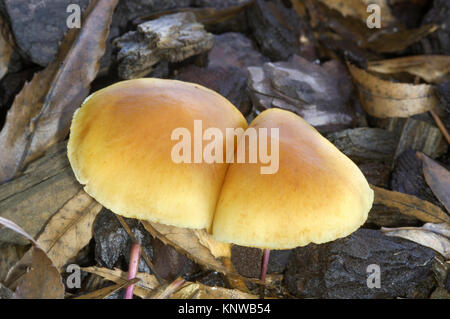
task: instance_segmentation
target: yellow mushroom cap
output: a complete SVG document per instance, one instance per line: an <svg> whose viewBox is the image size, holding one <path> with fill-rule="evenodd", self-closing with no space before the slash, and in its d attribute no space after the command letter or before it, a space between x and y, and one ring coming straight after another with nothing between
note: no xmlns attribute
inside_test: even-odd
<svg viewBox="0 0 450 319"><path fill-rule="evenodd" d="M212 235L216 240L233 243L244 246L275 249L288 249L313 243L319 244L347 236L359 228L366 220L373 201L373 192L359 168L348 158L304 120L293 113L278 109L270 109L261 113L248 128L268 128L268 136L274 139L269 128L279 128L279 168L275 174L261 174L260 167L268 165L261 163L236 163L230 164L218 201L212 227Z"/></svg>
<svg viewBox="0 0 450 319"><path fill-rule="evenodd" d="M182 227L195 228L210 228L216 203L228 164L224 163L175 163L171 156L172 148L178 141L170 139L175 128L185 128L194 133L194 120L202 120L203 130L210 127L218 128L225 134L225 128L247 128L247 122L240 112L226 99L213 91L197 85L180 81L156 79L139 79L120 82L99 91L90 96L76 112L73 118L68 145L68 158L78 181L83 184L86 192L107 208L120 215Z"/></svg>

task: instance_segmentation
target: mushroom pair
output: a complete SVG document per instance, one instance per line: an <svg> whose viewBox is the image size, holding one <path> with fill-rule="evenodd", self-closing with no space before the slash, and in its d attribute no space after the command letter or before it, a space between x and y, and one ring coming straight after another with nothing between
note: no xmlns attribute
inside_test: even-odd
<svg viewBox="0 0 450 319"><path fill-rule="evenodd" d="M194 120L202 120L203 126L218 128L225 134L226 128L247 128L247 121L234 105L217 93L195 84L171 80L153 79L139 79L116 83L91 95L76 112L73 118L68 146L68 156L77 180L84 185L84 190L105 207L122 216L187 228L208 229L215 240L265 249L265 254L262 277L265 277L269 249L288 249L313 243L322 243L346 236L358 229L365 221L373 201L373 192L358 167L304 120L291 112L278 109L266 110L254 119L250 126L254 128L268 128L269 138L279 138L279 170L274 174L260 174L261 163L176 163L170 158L174 143L170 135L177 128L186 128L193 132ZM270 128L279 128L279 137L270 136Z"/></svg>

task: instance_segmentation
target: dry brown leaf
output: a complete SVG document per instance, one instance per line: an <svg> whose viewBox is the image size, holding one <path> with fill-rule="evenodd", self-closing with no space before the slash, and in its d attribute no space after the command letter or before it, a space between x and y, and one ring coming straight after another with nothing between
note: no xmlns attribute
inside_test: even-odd
<svg viewBox="0 0 450 319"><path fill-rule="evenodd" d="M62 208L71 198L75 196L82 187L75 178L67 158L67 152L66 143L62 142L50 148L43 157L31 163L23 174L9 182L0 185L0 216L8 219L20 225L29 234L34 237L41 233L48 220ZM29 243L21 236L12 231L5 230L0 231L0 241L7 243L12 243L24 245Z"/></svg>
<svg viewBox="0 0 450 319"><path fill-rule="evenodd" d="M399 212L405 215L412 216L424 222L438 223L449 222L450 218L444 211L437 206L427 201L422 200L414 196L394 191L388 190L371 185L371 187L374 191L374 205L383 205L392 208L398 209Z"/></svg>
<svg viewBox="0 0 450 319"><path fill-rule="evenodd" d="M420 77L429 83L440 83L449 78L450 68L450 56L438 55L418 55L416 56L412 56L368 62L368 70L370 71L387 74L406 72L413 75Z"/></svg>
<svg viewBox="0 0 450 319"><path fill-rule="evenodd" d="M142 298L147 298L152 295L155 289L159 287L159 284L155 276L147 273L137 273L136 277L138 280L134 288L134 294ZM95 274L113 282L120 284L127 283L128 279L128 273L116 268L117 269L112 270L107 268L97 267L84 267L86 268L81 268L83 271Z"/></svg>
<svg viewBox="0 0 450 319"><path fill-rule="evenodd" d="M119 284L115 284L111 286L105 287L89 293L73 298L74 299L104 299L121 289L124 288L128 287L129 285L134 284L140 280L136 278L129 280L125 280L124 282Z"/></svg>
<svg viewBox="0 0 450 319"><path fill-rule="evenodd" d="M68 132L73 113L80 105L89 92L90 84L96 76L99 68L99 62L105 51L105 41L109 32L111 17L118 0L92 0L85 12L82 28L69 30L62 43L56 59L44 70L36 74L30 82L25 84L22 90L16 97L11 108L8 112L5 124L0 134L0 148L2 152L0 159L0 183L8 180L17 174L27 163L41 155L51 145L65 138Z"/></svg>
<svg viewBox="0 0 450 319"><path fill-rule="evenodd" d="M398 117L409 117L413 115L429 111L434 109L438 103L437 97L435 96L433 87L426 84L421 84L417 85L402 83L395 83L381 79L365 71L347 63L351 74L358 89L359 97L362 105L367 113L375 117L381 118Z"/></svg>
<svg viewBox="0 0 450 319"><path fill-rule="evenodd" d="M164 244L168 244L174 247L175 249L189 258L206 267L226 274L232 271L229 264L224 263L221 258L215 258L210 249L201 244L196 230L186 228L182 228L156 223L151 223L143 220L142 223L148 232L153 236L161 240ZM212 247L212 238L209 244ZM216 242L219 246L221 244Z"/></svg>
<svg viewBox="0 0 450 319"><path fill-rule="evenodd" d="M374 33L364 42L362 43L362 47L366 48L378 53L392 53L399 52L404 50L414 43L424 38L438 29L437 25L424 25L419 28L415 29L399 28L393 28L390 33L382 29Z"/></svg>
<svg viewBox="0 0 450 319"><path fill-rule="evenodd" d="M214 240L203 230L197 230L172 226L144 221L141 221L145 228L152 236L157 238L165 244L172 246L180 253L199 264L205 267L225 274L227 283L232 288L236 288L244 291L248 290L245 283L246 281L260 284L261 280L250 278L245 278L236 272L231 261L231 245L218 242Z"/></svg>
<svg viewBox="0 0 450 319"><path fill-rule="evenodd" d="M10 45L11 37L8 27L7 26L2 17L0 17L0 26L1 30L0 35L0 78L1 80L6 73L7 73L12 53L13 53L13 48L11 44Z"/></svg>
<svg viewBox="0 0 450 319"><path fill-rule="evenodd" d="M205 285L200 283L186 282L176 291L170 295L170 299L257 299L260 297L258 296L247 293L241 291L236 289L229 289L221 287L213 287Z"/></svg>
<svg viewBox="0 0 450 319"><path fill-rule="evenodd" d="M56 268L60 271L62 267L84 247L88 244L93 235L92 230L92 225L95 218L103 207L99 204L83 191L81 189L77 194L66 203L50 220L43 231L39 236L36 242L43 251L46 252ZM15 287L21 279L31 262L31 255L32 251L30 250L10 269L5 281L9 287Z"/></svg>
<svg viewBox="0 0 450 319"><path fill-rule="evenodd" d="M448 212L450 212L450 173L447 169L436 162L424 154L422 153L418 153L422 161L422 167L424 176L427 183L436 197L445 207Z"/></svg>
<svg viewBox="0 0 450 319"><path fill-rule="evenodd" d="M77 194L64 205L49 221L41 235L38 237L37 241L40 246L47 254L57 268L59 270L85 246L89 243L93 235L92 226L95 218L103 207L81 189Z"/></svg>
<svg viewBox="0 0 450 319"><path fill-rule="evenodd" d="M338 11L345 17L350 16L356 18L365 23L371 12L367 13L367 8L369 4L377 4L380 8L381 21L381 25L383 28L395 22L395 18L392 14L386 0L318 0L323 3L330 8Z"/></svg>
<svg viewBox="0 0 450 319"><path fill-rule="evenodd" d="M32 255L32 261L29 270L22 278L14 293L14 298L19 299L64 299L64 287L61 276L57 269L53 266L51 261L43 250L33 246Z"/></svg>
<svg viewBox="0 0 450 319"><path fill-rule="evenodd" d="M450 223L445 223L442 225L432 225L426 224L422 227L383 228L381 230L385 235L403 238L413 241L419 244L430 248L440 253L446 260L450 260L450 241L448 237L448 234L450 230Z"/></svg>
<svg viewBox="0 0 450 319"><path fill-rule="evenodd" d="M29 248L28 246L18 245L7 245L0 248L0 282L4 282L4 281L9 270L15 264L22 258L24 254Z"/></svg>
<svg viewBox="0 0 450 319"><path fill-rule="evenodd" d="M222 257L227 258L231 258L231 244L227 243L222 243L215 240L203 229L199 230L194 230L194 232L198 239L200 244L207 248L215 258L220 258Z"/></svg>

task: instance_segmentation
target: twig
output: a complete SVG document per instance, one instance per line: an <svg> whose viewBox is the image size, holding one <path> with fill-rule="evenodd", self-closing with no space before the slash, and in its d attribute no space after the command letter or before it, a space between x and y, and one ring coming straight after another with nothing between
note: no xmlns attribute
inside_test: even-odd
<svg viewBox="0 0 450 319"><path fill-rule="evenodd" d="M438 127L445 138L448 144L450 144L450 136L446 128L439 117L434 111L435 110L431 110L429 111L435 122Z"/></svg>

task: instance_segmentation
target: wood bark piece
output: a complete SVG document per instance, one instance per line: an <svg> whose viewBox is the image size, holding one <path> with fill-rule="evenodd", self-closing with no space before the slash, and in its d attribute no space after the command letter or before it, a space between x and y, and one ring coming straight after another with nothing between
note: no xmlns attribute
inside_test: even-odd
<svg viewBox="0 0 450 319"><path fill-rule="evenodd" d="M249 86L252 100L255 107L258 111L276 107L288 110L298 114L322 133L327 133L350 127L356 116L349 106L349 100L353 87L349 74L345 71L345 67L336 60L332 60L320 65L311 62L299 56L294 55L288 62L265 63L262 67L249 67Z"/></svg>
<svg viewBox="0 0 450 319"><path fill-rule="evenodd" d="M372 298L394 298L398 297L417 298L427 298L435 285L433 276L432 267L435 254L432 250L405 239L387 237L377 230L360 229L348 237L320 245L313 244L295 249L292 255L286 271L284 280L291 294L299 297L314 298L355 298L359 299ZM374 271L367 267L371 265L378 265L380 273L380 283L379 288L369 288L368 284Z"/></svg>
<svg viewBox="0 0 450 319"><path fill-rule="evenodd" d="M138 25L137 30L126 33L115 41L115 45L120 49L117 58L119 62L119 76L124 79L129 79L141 77L146 75L152 71L154 65L160 61L165 60L171 62L179 62L187 58L210 50L214 44L214 36L210 33L206 32L202 24L196 22L194 13L186 12L168 15Z"/></svg>
<svg viewBox="0 0 450 319"><path fill-rule="evenodd" d="M375 128L355 128L328 134L327 137L334 145L353 160L357 162L367 160L379 160L392 161L393 159L398 137L392 132L386 130Z"/></svg>
<svg viewBox="0 0 450 319"><path fill-rule="evenodd" d="M56 145L49 150L45 156L30 164L24 174L11 181L0 186L0 216L11 220L18 224L33 237L40 233L43 227L54 214L81 189L81 185L75 180L66 155L66 143L63 142ZM0 241L4 242L20 244L28 244L27 240L11 231L3 229L0 232Z"/></svg>
<svg viewBox="0 0 450 319"><path fill-rule="evenodd" d="M440 130L430 122L422 119L420 115L416 117L411 117L407 119L403 127L395 153L395 157L399 156L404 151L408 149L412 149L423 153L434 159L446 153L448 146L446 141Z"/></svg>
<svg viewBox="0 0 450 319"><path fill-rule="evenodd" d="M421 157L423 165L422 167L424 176L427 183L435 195L439 200L445 207L450 214L450 174L449 170L444 167L423 154L418 155Z"/></svg>
<svg viewBox="0 0 450 319"><path fill-rule="evenodd" d="M420 199L430 202L443 209L444 208L435 196L426 181L423 172L423 161L421 158L421 153L411 150L407 150L398 156L392 171L390 185L390 189L398 192L415 196Z"/></svg>
<svg viewBox="0 0 450 319"><path fill-rule="evenodd" d="M294 10L285 6L282 1L273 0L269 1L261 0L256 0L252 7L248 11L248 20L250 28L256 40L261 48L261 52L275 61L287 60L291 55L299 53L298 28L302 22L298 17Z"/></svg>

